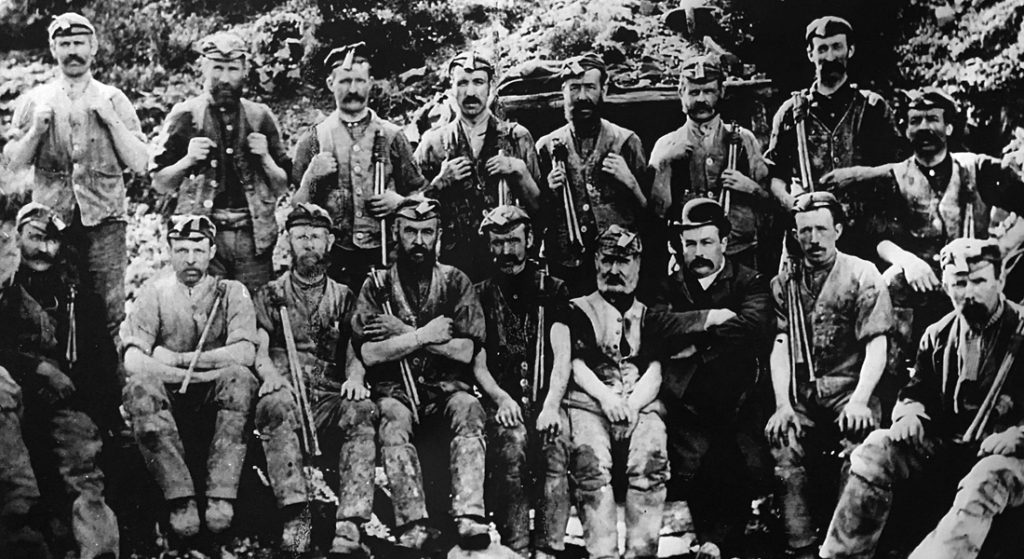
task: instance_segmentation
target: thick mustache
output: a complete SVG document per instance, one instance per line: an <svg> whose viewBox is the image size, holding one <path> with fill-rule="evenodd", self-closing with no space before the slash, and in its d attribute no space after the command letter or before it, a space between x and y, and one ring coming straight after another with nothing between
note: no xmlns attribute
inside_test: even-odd
<svg viewBox="0 0 1024 559"><path fill-rule="evenodd" d="M86 63L85 59L77 55L69 54L64 59L64 63L69 63L76 62L82 64Z"/></svg>
<svg viewBox="0 0 1024 559"><path fill-rule="evenodd" d="M706 103L701 102L693 103L691 110L696 111L710 111L711 109L710 105Z"/></svg>
<svg viewBox="0 0 1024 559"><path fill-rule="evenodd" d="M345 95L342 101L344 102L348 102L352 101L357 102L361 102L365 101L365 97L357 93L349 93Z"/></svg>
<svg viewBox="0 0 1024 559"><path fill-rule="evenodd" d="M690 269L695 269L699 267L710 267L714 264L708 259L701 257L696 257L690 264Z"/></svg>
<svg viewBox="0 0 1024 559"><path fill-rule="evenodd" d="M463 104L473 103L482 104L482 99L481 101L478 97L472 96L468 96L463 99Z"/></svg>
<svg viewBox="0 0 1024 559"><path fill-rule="evenodd" d="M843 62L835 61L823 61L821 65L822 71L829 72L837 72L841 71L845 69L845 65Z"/></svg>

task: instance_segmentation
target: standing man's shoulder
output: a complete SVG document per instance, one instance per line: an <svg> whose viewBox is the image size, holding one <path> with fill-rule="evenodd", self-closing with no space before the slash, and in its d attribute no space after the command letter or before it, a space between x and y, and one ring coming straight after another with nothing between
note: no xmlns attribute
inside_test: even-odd
<svg viewBox="0 0 1024 559"><path fill-rule="evenodd" d="M887 101L879 94L870 90L858 88L858 92L865 101L868 107L877 107L879 110L888 111L889 105Z"/></svg>

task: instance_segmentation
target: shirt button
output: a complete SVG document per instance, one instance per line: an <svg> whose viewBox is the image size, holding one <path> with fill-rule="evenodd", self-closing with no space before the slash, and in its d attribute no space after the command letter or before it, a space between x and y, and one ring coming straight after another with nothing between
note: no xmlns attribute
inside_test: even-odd
<svg viewBox="0 0 1024 559"><path fill-rule="evenodd" d="M617 322L621 323L623 320L623 318L621 317L616 318Z"/></svg>
<svg viewBox="0 0 1024 559"><path fill-rule="evenodd" d="M229 148L231 147L225 149L226 153L229 155L233 154L234 152L233 148Z"/></svg>
<svg viewBox="0 0 1024 559"><path fill-rule="evenodd" d="M203 202L203 206L206 208L212 208L213 206L213 201L209 199L208 199Z"/></svg>
<svg viewBox="0 0 1024 559"><path fill-rule="evenodd" d="M525 371L528 370L528 365L526 362L522 362L520 366L521 369Z"/></svg>
<svg viewBox="0 0 1024 559"><path fill-rule="evenodd" d="M525 405L528 405L529 403L530 402L528 397L524 396L521 398L521 402Z"/></svg>
<svg viewBox="0 0 1024 559"><path fill-rule="evenodd" d="M583 203L582 209L585 211L589 211L590 209L590 205L585 203L584 205Z"/></svg>
<svg viewBox="0 0 1024 559"><path fill-rule="evenodd" d="M425 383L425 379L422 375L417 378L417 382L421 384Z"/></svg>
<svg viewBox="0 0 1024 559"><path fill-rule="evenodd" d="M361 239L364 237L364 233L360 232L358 232L354 235L356 239Z"/></svg>
<svg viewBox="0 0 1024 559"><path fill-rule="evenodd" d="M520 384L521 387L525 389L526 388L530 385L526 379L521 379Z"/></svg>
<svg viewBox="0 0 1024 559"><path fill-rule="evenodd" d="M362 172L362 170L361 166L357 166L359 165L353 167L353 171L358 174Z"/></svg>
<svg viewBox="0 0 1024 559"><path fill-rule="evenodd" d="M74 190L79 191L83 189L83 187L79 184L74 184L73 187Z"/></svg>
<svg viewBox="0 0 1024 559"><path fill-rule="evenodd" d="M210 184L212 185L210 186L217 187L218 185L218 181L214 180L211 180Z"/></svg>
<svg viewBox="0 0 1024 559"><path fill-rule="evenodd" d="M356 210L355 212L355 216L358 217L362 217L362 212L360 210Z"/></svg>
<svg viewBox="0 0 1024 559"><path fill-rule="evenodd" d="M584 233L586 233L588 229L589 228L585 225L584 225L580 227L580 231Z"/></svg>
<svg viewBox="0 0 1024 559"><path fill-rule="evenodd" d="M708 157L706 160L706 165L710 166L714 164L714 160L712 157Z"/></svg>
<svg viewBox="0 0 1024 559"><path fill-rule="evenodd" d="M361 149L362 148L358 145L354 145L352 149L355 152L359 152Z"/></svg>
<svg viewBox="0 0 1024 559"><path fill-rule="evenodd" d="M229 124L225 126L226 130L230 132L233 131L234 127L232 124Z"/></svg>
<svg viewBox="0 0 1024 559"><path fill-rule="evenodd" d="M216 160L211 160L210 163L211 168L217 168L218 164L218 161Z"/></svg>

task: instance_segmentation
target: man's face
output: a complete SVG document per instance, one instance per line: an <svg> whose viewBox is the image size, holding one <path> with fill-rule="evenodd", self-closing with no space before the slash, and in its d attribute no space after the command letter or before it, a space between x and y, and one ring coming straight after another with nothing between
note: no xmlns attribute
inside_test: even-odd
<svg viewBox="0 0 1024 559"><path fill-rule="evenodd" d="M350 69L344 69L340 66L335 68L327 80L327 84L334 96L337 108L343 112L351 114L358 114L366 108L371 88L370 66L366 61L353 63Z"/></svg>
<svg viewBox="0 0 1024 559"><path fill-rule="evenodd" d="M69 77L77 77L86 74L89 70L97 52L98 45L94 34L79 34L51 39L50 44L51 53L64 74Z"/></svg>
<svg viewBox="0 0 1024 559"><path fill-rule="evenodd" d="M720 269L724 261L727 239L721 237L718 227L714 225L706 225L701 227L683 230L681 235L684 265L699 278L706 277Z"/></svg>
<svg viewBox="0 0 1024 559"><path fill-rule="evenodd" d="M56 262L62 244L59 236L41 225L34 222L29 222L24 225L20 234L21 261L24 266L35 272L44 272L50 269Z"/></svg>
<svg viewBox="0 0 1024 559"><path fill-rule="evenodd" d="M17 271L20 265L21 251L19 245L19 235L13 220L0 222L0 288L6 287Z"/></svg>
<svg viewBox="0 0 1024 559"><path fill-rule="evenodd" d="M699 123L708 121L718 114L717 106L722 94L721 82L717 80L705 82L698 82L685 78L680 89L680 93L683 110L689 118Z"/></svg>
<svg viewBox="0 0 1024 559"><path fill-rule="evenodd" d="M308 225L297 225L290 228L288 232L289 244L291 251L293 267L297 273L305 277L319 277L325 273L327 256L328 252L334 241L334 237L327 228Z"/></svg>
<svg viewBox="0 0 1024 559"><path fill-rule="evenodd" d="M245 59L239 58L231 61L204 58L202 65L205 91L209 93L213 98L215 105L232 107L238 105L246 79L248 69Z"/></svg>
<svg viewBox="0 0 1024 559"><path fill-rule="evenodd" d="M922 110L916 109L908 109L906 135L916 154L924 156L936 154L946 148L948 136L952 133L952 125L946 123L944 111L941 107Z"/></svg>
<svg viewBox="0 0 1024 559"><path fill-rule="evenodd" d="M618 295L631 295L635 290L638 282L641 259L639 255L626 256L613 254L605 252L598 252L595 256L595 260L597 272L597 281L598 291L603 294Z"/></svg>
<svg viewBox="0 0 1024 559"><path fill-rule="evenodd" d="M954 272L952 267L948 267L943 270L943 284L947 294L950 298L956 311L961 314L970 322L977 324L983 324L997 308L1003 288L1004 283L1003 274L996 278L994 265L989 262L983 262L976 264L972 264L968 272Z"/></svg>
<svg viewBox="0 0 1024 559"><path fill-rule="evenodd" d="M434 253L439 235L439 222L437 218L421 221L414 221L399 217L396 223L399 236L399 247L401 251L400 256L415 264L421 264L429 261Z"/></svg>
<svg viewBox="0 0 1024 559"><path fill-rule="evenodd" d="M216 251L216 247L212 245L209 239L204 238L199 240L191 239L175 239L170 241L170 262L179 281L186 286L191 287L198 283L206 273L210 262Z"/></svg>
<svg viewBox="0 0 1024 559"><path fill-rule="evenodd" d="M466 71L462 66L456 66L451 73L452 91L462 116L471 119L483 113L486 108L490 93L490 74L484 70Z"/></svg>
<svg viewBox="0 0 1024 559"><path fill-rule="evenodd" d="M521 224L514 229L504 233L493 231L488 231L490 252L495 263L502 273L509 275L516 275L524 269L527 257L527 250L532 241L532 234L525 224Z"/></svg>
<svg viewBox="0 0 1024 559"><path fill-rule="evenodd" d="M815 65L817 79L824 84L836 84L846 77L849 59L853 56L855 50L853 45L848 44L848 38L844 33L823 38L814 36L807 48L809 60Z"/></svg>
<svg viewBox="0 0 1024 559"><path fill-rule="evenodd" d="M564 109L566 119L572 121L589 121L599 116L599 111L605 92L605 86L602 82L600 69L593 68L587 70L582 76L566 79L562 86Z"/></svg>
<svg viewBox="0 0 1024 559"><path fill-rule="evenodd" d="M836 243L842 231L842 224L835 224L831 211L827 208L819 208L812 211L798 213L795 215L796 233L797 239L806 259L813 264L818 264L830 261L836 255Z"/></svg>

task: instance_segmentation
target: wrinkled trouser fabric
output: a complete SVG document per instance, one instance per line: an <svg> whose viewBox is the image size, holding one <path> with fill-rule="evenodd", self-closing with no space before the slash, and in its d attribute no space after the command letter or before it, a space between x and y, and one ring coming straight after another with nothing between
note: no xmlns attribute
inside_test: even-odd
<svg viewBox="0 0 1024 559"><path fill-rule="evenodd" d="M78 267L84 288L99 295L104 301L106 313L106 323L112 339L119 340L120 326L125 317L125 304L126 296L124 281L127 266L126 237L126 221L104 221L93 227L83 226L76 210L76 217L72 225L63 235L75 248L79 257Z"/></svg>
<svg viewBox="0 0 1024 559"><path fill-rule="evenodd" d="M22 394L20 386L13 380L5 369L0 368L0 555L11 556L19 552L46 557L49 553L38 527L31 526L29 516L40 497L37 481L31 465L30 456L22 435Z"/></svg>
<svg viewBox="0 0 1024 559"><path fill-rule="evenodd" d="M320 392L316 397L313 408L318 430L323 439L341 440L340 450L338 456L338 468L339 480L337 520L341 522L349 521L358 524L363 524L371 519L374 494L374 480L377 450L376 437L379 416L377 405L369 399L356 401L344 399L340 394Z"/></svg>
<svg viewBox="0 0 1024 559"><path fill-rule="evenodd" d="M821 550L822 557L871 559L874 555L891 510L894 491L900 484L925 472L929 466L948 467L950 461L942 459L941 445L928 438L923 445L897 443L890 438L888 430L875 430L852 454L849 480L844 488ZM952 508L910 557L917 559L976 557L996 515L1024 503L1024 464L1020 459L997 456L990 456L980 460L961 481Z"/></svg>
<svg viewBox="0 0 1024 559"><path fill-rule="evenodd" d="M442 414L451 439L449 447L449 465L451 477L452 497L450 510L453 518L467 517L483 520L486 515L484 501L485 458L486 453L484 437L485 413L478 399L465 391L455 391L436 402L428 403L420 419L425 422L434 414ZM413 425L411 412L405 403L393 397L384 397L377 400L380 416L379 440L394 505L397 526L401 527L427 518L427 513L420 460L412 443Z"/></svg>
<svg viewBox="0 0 1024 559"><path fill-rule="evenodd" d="M153 375L135 374L128 378L123 394L124 406L130 417L134 433L147 468L168 501L196 496L195 484L186 463L184 446L174 412L189 413L206 410L215 410L215 423L206 466L206 497L233 500L237 495L238 484L246 451L246 427L257 391L257 380L248 369L240 366L222 368L217 380L207 383L190 384L186 395L178 395L178 385L165 385Z"/></svg>
<svg viewBox="0 0 1024 559"><path fill-rule="evenodd" d="M618 559L617 509L611 484L612 470L612 446L611 425L603 414L570 407L568 411L572 445L572 474L577 488L577 504L583 525L587 551L592 559ZM628 485L625 506L625 557L629 559L651 557L656 557L666 494L666 483L669 477L666 428L663 420L657 413L645 412L640 414L636 427L626 443L628 447L626 473Z"/></svg>
<svg viewBox="0 0 1024 559"><path fill-rule="evenodd" d="M531 540L529 510L535 504L535 529L532 539L533 548L551 551L564 551L564 537L570 509L567 471L569 450L568 417L563 409L560 413L562 427L559 436L551 442L545 441L535 428L537 418L526 416L526 425L521 423L509 429L497 423L493 413L489 413L487 425L487 507L493 514L502 543L521 555L525 555Z"/></svg>
<svg viewBox="0 0 1024 559"><path fill-rule="evenodd" d="M256 247L252 227L247 227L231 229L219 228L216 237L217 250L214 257L210 263L210 274L229 279L233 279L243 283L251 293L256 293L259 288L273 280L273 250L269 249L262 254L256 254Z"/></svg>
<svg viewBox="0 0 1024 559"><path fill-rule="evenodd" d="M268 477L278 505L282 508L294 504L305 502L307 498L306 483L303 473L303 458L298 431L299 427L297 406L294 394L290 388L282 388L260 398L256 405L255 426L259 432L266 459Z"/></svg>

